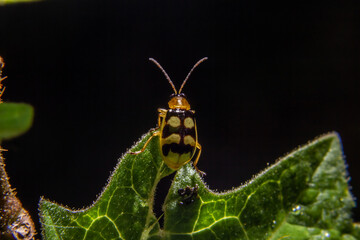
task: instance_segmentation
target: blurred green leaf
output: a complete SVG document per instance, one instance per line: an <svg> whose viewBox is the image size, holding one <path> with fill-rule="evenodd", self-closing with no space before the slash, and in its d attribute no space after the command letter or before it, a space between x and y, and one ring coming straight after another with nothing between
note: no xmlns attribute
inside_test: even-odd
<svg viewBox="0 0 360 240"><path fill-rule="evenodd" d="M26 3L35 2L42 1L40 0L0 0L0 6L7 4L23 3Z"/></svg>
<svg viewBox="0 0 360 240"><path fill-rule="evenodd" d="M31 126L33 121L34 111L32 106L28 104L22 103L0 103L0 140L8 139L16 137L26 132Z"/></svg>
<svg viewBox="0 0 360 240"><path fill-rule="evenodd" d="M127 154L121 159L104 191L93 205L86 209L75 211L43 199L40 203L40 212L44 239L62 239L164 239L178 240L241 239L251 240L260 239L278 240L293 239L333 239L352 240L359 239L360 228L352 223L351 210L355 205L348 188L346 171L339 139L336 134L328 134L318 139L286 156L244 185L232 191L224 193L215 193L208 189L190 163L178 170L163 207L165 214L164 229L161 229L152 211L156 186L159 180L172 172L164 165L159 152L159 140L156 136L143 153L135 156ZM197 185L199 186L197 194L183 196L179 195L179 189L191 189ZM147 134L132 150L139 150L151 134Z"/></svg>

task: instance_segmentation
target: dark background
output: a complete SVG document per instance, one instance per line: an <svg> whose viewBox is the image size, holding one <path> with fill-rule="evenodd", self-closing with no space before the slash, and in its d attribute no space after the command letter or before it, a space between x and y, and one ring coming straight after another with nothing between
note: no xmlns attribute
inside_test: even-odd
<svg viewBox="0 0 360 240"><path fill-rule="evenodd" d="M38 199L42 196L73 208L88 206L102 190L119 157L149 129L156 126L158 107L166 107L171 88L162 74L147 58L152 57L160 61L178 88L194 63L205 55L210 58L196 69L184 89L192 107L197 113L199 140L204 149L198 167L207 173L205 180L211 188L223 191L241 185L278 158L322 134L336 130L341 136L354 196L360 198L359 149L360 123L359 98L360 82L360 1L315 1L308 3L261 1L194 1L190 0L172 1L133 1L116 0L108 1L94 0L48 1L31 4L8 5L0 7L0 54L7 62L3 73L9 77L5 82L7 88L4 97L4 101L27 102L35 107L34 126L24 136L4 143L7 168L11 181L24 205L36 219ZM159 210L171 181L170 177L160 183L156 203ZM354 219L360 221L360 212L358 208L354 210Z"/></svg>

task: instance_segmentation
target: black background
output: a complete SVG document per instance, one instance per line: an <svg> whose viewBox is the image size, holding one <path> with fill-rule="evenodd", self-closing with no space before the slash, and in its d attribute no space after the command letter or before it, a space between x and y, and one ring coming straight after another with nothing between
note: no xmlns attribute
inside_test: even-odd
<svg viewBox="0 0 360 240"><path fill-rule="evenodd" d="M35 106L34 126L24 136L4 143L7 168L11 181L24 205L36 219L38 202L40 195L76 209L90 204L102 190L119 157L149 129L156 126L158 107L167 107L168 96L173 92L162 74L147 58L153 57L161 63L178 87L194 63L205 55L210 58L196 69L184 89L192 108L196 110L199 138L204 150L197 166L208 174L204 179L212 189L223 191L240 185L280 157L320 135L335 130L341 135L354 197L360 197L359 150L360 123L359 98L360 82L360 1L314 1L310 3L291 1L286 2L262 1L197 1L187 0L175 1L74 0L70 1L49 1L30 4L0 6L0 54L6 61L5 75L9 77L6 81L5 101L26 102ZM161 181L157 194L156 208L158 212L172 178ZM358 207L354 215L355 220L360 221L360 212Z"/></svg>

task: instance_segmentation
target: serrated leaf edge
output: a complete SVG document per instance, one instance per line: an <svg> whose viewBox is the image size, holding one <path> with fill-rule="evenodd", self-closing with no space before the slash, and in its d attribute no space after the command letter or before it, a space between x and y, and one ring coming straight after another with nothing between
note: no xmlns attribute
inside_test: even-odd
<svg viewBox="0 0 360 240"><path fill-rule="evenodd" d="M334 141L338 141L339 143L342 160L345 161L341 142L341 138L337 132L331 132L322 135L312 140L308 141L308 143L301 145L292 151L277 159L274 164L270 165L259 173L253 176L253 178L236 188L230 190L226 190L222 192L218 192L210 189L202 177L198 175L193 167L191 168L195 175L195 179L201 183L206 191L211 194L215 196L225 196L235 192L239 191L244 188L253 183L260 177L266 173L280 164L284 160L289 158L293 156L299 152L306 149L308 146L317 144L318 142L323 141L327 139L331 139L333 140L329 143L329 147L323 157L324 160L332 149L332 145L334 144ZM195 230L196 223L200 215L200 211L197 215L197 219L194 224L193 231L188 233L178 232L179 233L164 230L164 234L177 235L191 235L197 232L199 232L205 229L209 229L210 226L226 218L236 218L233 216L226 216L223 218L217 220L212 224L202 229ZM249 239L241 221L237 219L239 221L241 229L245 232L246 239L250 240ZM246 203L250 196L254 193L251 193L247 198L242 209L241 208L239 216L247 204ZM174 180L178 177L178 173L177 173L171 186L171 189L176 181ZM288 215L287 213L282 222L286 222ZM355 228L355 226L360 227L360 224L356 223L353 223ZM315 173L323 160L322 160L314 171ZM268 239L270 239L276 232L275 230ZM278 230L281 224L279 224L276 229ZM199 197L203 204L204 201ZM166 197L165 204L168 202ZM345 175L348 175L347 171ZM217 235L214 233L215 237Z"/></svg>

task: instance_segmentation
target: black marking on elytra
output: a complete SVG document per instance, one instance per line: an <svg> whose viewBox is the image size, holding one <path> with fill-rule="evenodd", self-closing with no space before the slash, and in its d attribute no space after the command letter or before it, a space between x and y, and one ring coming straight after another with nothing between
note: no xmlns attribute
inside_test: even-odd
<svg viewBox="0 0 360 240"><path fill-rule="evenodd" d="M193 112L189 110L177 109L169 109L167 112L165 119L167 121L171 118L169 117L175 116L179 117L182 121L183 120L187 117L191 117L192 118L194 117L194 113Z"/></svg>
<svg viewBox="0 0 360 240"><path fill-rule="evenodd" d="M193 112L189 110L173 109L169 109L167 113L164 121L166 122L171 118L169 117L175 116L179 118L180 120L180 126L177 127L173 127L168 124L165 124L162 130L162 138L166 138L172 134L175 133L179 134L181 138L181 142L186 135L189 135L196 139L196 136L195 127L191 128L186 128L184 125L184 119L188 117L192 118L195 124L194 112L193 114Z"/></svg>
<svg viewBox="0 0 360 240"><path fill-rule="evenodd" d="M181 138L181 140L182 142L185 136L189 135L195 139L196 139L196 135L195 128L190 128L192 129L186 128L182 125L181 125L178 127L174 128L167 124L163 127L162 134L161 134L163 139L167 138L168 137L172 134L175 133L175 134L179 134Z"/></svg>
<svg viewBox="0 0 360 240"><path fill-rule="evenodd" d="M195 127L191 128L186 128L184 125L184 119L188 117L192 118L195 124L194 113L188 110L174 109L169 109L165 117L164 121L166 122L173 116L177 116L180 120L180 126L176 127L173 127L168 124L165 124L162 130L161 136L163 140L168 137L172 134L179 134L180 138L180 142L178 143L164 144L162 147L162 152L164 156L168 156L170 149L174 153L182 154L191 153L191 156L195 150L195 146L192 146L188 144L184 145L184 137L189 135L196 141L196 134Z"/></svg>
<svg viewBox="0 0 360 240"><path fill-rule="evenodd" d="M174 153L182 154L191 153L190 155L192 155L192 154L195 149L195 147L188 144L186 146L182 141L180 144L174 143L168 144L164 144L162 147L162 152L164 156L166 156L168 155L170 150Z"/></svg>

